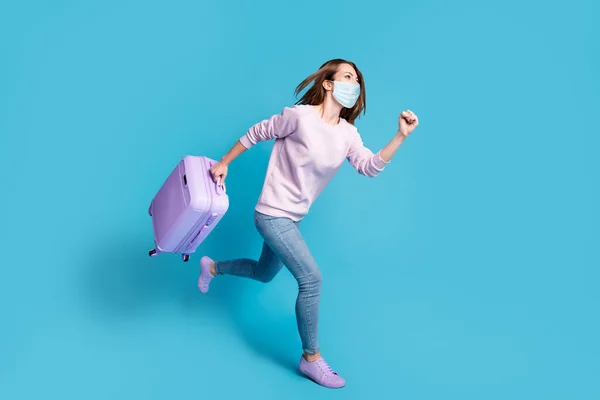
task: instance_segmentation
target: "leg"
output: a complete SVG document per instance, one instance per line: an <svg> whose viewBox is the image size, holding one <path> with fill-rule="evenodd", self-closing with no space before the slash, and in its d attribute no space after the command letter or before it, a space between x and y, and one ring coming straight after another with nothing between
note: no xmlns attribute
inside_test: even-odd
<svg viewBox="0 0 600 400"><path fill-rule="evenodd" d="M320 354L317 335L319 303L322 278L319 269L298 229L298 224L286 218L276 218L264 216L257 216L257 228L265 240L297 280L299 291L296 303L296 309L297 323L304 351L299 367L300 371L320 385L331 388L340 388L345 386L345 380L336 373L326 362Z"/></svg>
<svg viewBox="0 0 600 400"><path fill-rule="evenodd" d="M279 257L273 251L266 241L263 245L261 256L258 261L246 258L219 262L215 262L207 256L203 257L200 262L200 276L198 280L198 288L203 294L208 292L210 283L214 276L226 274L250 278L262 282L268 282L272 280L282 268L283 264ZM255 214L255 223L258 223L257 217Z"/></svg>
<svg viewBox="0 0 600 400"><path fill-rule="evenodd" d="M199 289L203 294L208 292L210 283L214 276L226 274L249 278L266 283L273 279L281 269L283 265L280 260L266 243L264 243L262 252L258 262L250 259L241 259L218 262L214 262L208 257L203 257L200 262L201 270L198 282Z"/></svg>
<svg viewBox="0 0 600 400"><path fill-rule="evenodd" d="M298 223L286 218L280 218L258 215L257 220L257 228L259 232L276 255L286 266L298 282L299 291L296 303L297 324L305 354L318 355L319 351L317 329L318 331L318 316L322 277L319 269L298 229Z"/></svg>
<svg viewBox="0 0 600 400"><path fill-rule="evenodd" d="M225 274L245 277L266 283L272 280L282 268L283 263L266 242L264 242L261 254L258 261L250 259L242 259L214 262L214 268L217 275L225 275Z"/></svg>

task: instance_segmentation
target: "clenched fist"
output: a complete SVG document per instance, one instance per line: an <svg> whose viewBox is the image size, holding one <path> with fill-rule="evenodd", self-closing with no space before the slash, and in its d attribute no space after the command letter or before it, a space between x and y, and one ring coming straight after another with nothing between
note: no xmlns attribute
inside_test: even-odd
<svg viewBox="0 0 600 400"><path fill-rule="evenodd" d="M407 111L402 112L398 119L399 133L405 137L407 137L418 125L418 119L416 115L410 110L405 110Z"/></svg>
<svg viewBox="0 0 600 400"><path fill-rule="evenodd" d="M228 165L220 161L220 162L215 163L210 169L210 171L214 181L217 182L220 177L221 179L221 184L223 184L224 186L226 175L227 177L228 169Z"/></svg>

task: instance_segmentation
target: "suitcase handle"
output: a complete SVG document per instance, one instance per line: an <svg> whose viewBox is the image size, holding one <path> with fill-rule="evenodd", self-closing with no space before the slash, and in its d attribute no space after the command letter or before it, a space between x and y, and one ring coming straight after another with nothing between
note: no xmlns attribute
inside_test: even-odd
<svg viewBox="0 0 600 400"><path fill-rule="evenodd" d="M216 187L216 191L217 195L225 194L226 193L226 189L224 183L221 182L221 178L220 176L217 180Z"/></svg>
<svg viewBox="0 0 600 400"><path fill-rule="evenodd" d="M216 185L216 193L217 195L226 194L226 188L224 184L222 183L221 182L221 178L220 176L217 180ZM216 163L216 161L212 160L209 163L211 169Z"/></svg>

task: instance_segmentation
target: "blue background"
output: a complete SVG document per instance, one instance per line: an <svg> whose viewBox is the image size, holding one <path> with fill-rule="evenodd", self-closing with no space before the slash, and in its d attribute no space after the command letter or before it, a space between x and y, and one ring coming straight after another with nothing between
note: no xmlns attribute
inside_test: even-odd
<svg viewBox="0 0 600 400"><path fill-rule="evenodd" d="M480 1L290 2L270 1L35 1L4 2L0 8L1 262L0 297L0 399L119 399L250 398L273 399L328 398L359 399L600 399L600 356L598 223L600 46L599 7L592 2ZM215 279L208 295L202 296L196 289L199 255L207 253L218 259L259 255L261 241L252 224L252 211L261 187L272 143L255 147L232 164L228 184L232 207L226 217L187 265L176 256L147 257L153 241L147 205L171 169L186 153L219 158L253 124L294 103L293 88L323 62L336 56L354 60L366 76L368 112L357 124L366 144L376 151L395 134L398 113L410 107L422 121L385 172L374 180L361 177L346 163L306 218L302 229L324 275L320 337L324 356L349 382L340 392L323 389L293 372L301 354L294 313L296 283L286 269L269 285L232 277Z"/></svg>

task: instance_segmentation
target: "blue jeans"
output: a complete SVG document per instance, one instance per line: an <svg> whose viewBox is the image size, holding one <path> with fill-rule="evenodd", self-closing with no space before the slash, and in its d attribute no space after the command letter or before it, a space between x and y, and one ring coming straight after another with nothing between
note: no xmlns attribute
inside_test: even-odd
<svg viewBox="0 0 600 400"><path fill-rule="evenodd" d="M315 354L319 352L317 331L319 304L321 289L322 277L319 269L298 229L299 223L287 218L283 218L268 216L255 211L254 221L257 229L264 240L262 252L258 261L251 259L241 259L215 262L215 269L218 274L226 274L249 278L265 283L271 281L281 269L285 265L297 281L299 290L295 306L298 329L304 351L309 354Z"/></svg>

